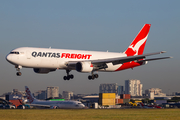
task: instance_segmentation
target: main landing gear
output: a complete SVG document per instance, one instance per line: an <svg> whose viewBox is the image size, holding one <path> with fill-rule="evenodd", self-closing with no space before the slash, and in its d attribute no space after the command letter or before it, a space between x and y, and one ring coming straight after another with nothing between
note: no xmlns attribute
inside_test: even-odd
<svg viewBox="0 0 180 120"><path fill-rule="evenodd" d="M70 73L70 70L66 70L67 76L64 76L63 79L65 80L69 80L74 78L74 75L68 73ZM94 79L99 77L99 75L97 74L93 74L93 72L90 73L93 75L89 75L88 78L90 80L94 80Z"/></svg>
<svg viewBox="0 0 180 120"><path fill-rule="evenodd" d="M17 76L21 76L22 74L20 71L20 70L22 67L23 66L16 65L15 67L18 72L16 74Z"/></svg>
<svg viewBox="0 0 180 120"><path fill-rule="evenodd" d="M72 75L69 75L70 70L66 70L67 76L64 76L63 79L65 80L69 80L74 78L74 75L70 74Z"/></svg>
<svg viewBox="0 0 180 120"><path fill-rule="evenodd" d="M90 80L94 80L94 79L99 77L99 75L97 74L93 74L93 71L91 74L93 75L89 75L88 78Z"/></svg>

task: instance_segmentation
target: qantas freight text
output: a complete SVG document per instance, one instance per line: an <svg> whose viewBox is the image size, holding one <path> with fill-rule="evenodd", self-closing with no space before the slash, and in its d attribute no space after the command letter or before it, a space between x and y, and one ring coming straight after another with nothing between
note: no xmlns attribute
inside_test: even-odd
<svg viewBox="0 0 180 120"><path fill-rule="evenodd" d="M56 53L48 52L32 52L32 56L35 57L49 57L60 58L60 53Z"/></svg>
<svg viewBox="0 0 180 120"><path fill-rule="evenodd" d="M63 58L78 59L91 59L89 58L93 55L87 54L82 54L68 53L62 53L61 57L60 54L60 53L45 52L34 52L36 51L32 52L32 56L35 57L49 57L53 58L51 57L58 58Z"/></svg>
<svg viewBox="0 0 180 120"><path fill-rule="evenodd" d="M86 72L92 74L88 76L88 80L93 80L99 76L100 75L93 73L98 71L107 72L113 72L127 69L136 67L147 64L149 62L148 61L164 59L170 58L172 57L164 57L147 59L146 57L152 55L160 54L165 52L159 52L147 54L143 54L143 53L151 25L152 24L145 24L133 41L125 51L121 53L108 52L88 51L77 50L59 49L43 48L25 47L17 48L13 50L7 55L6 60L12 64L16 66L15 67L18 72L17 71L17 76L21 76L20 68L24 67L29 68L33 68L35 73L44 74L55 71L61 69L62 69L66 70L67 76L62 77L65 80L73 79L74 77L70 72L70 71L75 70L78 72Z"/></svg>
<svg viewBox="0 0 180 120"><path fill-rule="evenodd" d="M89 58L93 55L85 54L74 54L66 53L62 53L62 54L61 58L65 58L78 59L91 59Z"/></svg>

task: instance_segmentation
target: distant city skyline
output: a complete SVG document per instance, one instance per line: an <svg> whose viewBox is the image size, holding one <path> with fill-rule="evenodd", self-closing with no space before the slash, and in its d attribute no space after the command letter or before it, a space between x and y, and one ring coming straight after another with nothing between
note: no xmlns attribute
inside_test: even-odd
<svg viewBox="0 0 180 120"><path fill-rule="evenodd" d="M163 96L167 94L168 96L169 94L173 95L177 94L177 96L180 92L178 91L176 91L169 93L162 92L163 90L159 88L151 88L142 90L142 93L138 90L137 92L136 89L133 88L135 88L140 85L142 87L140 88L136 88L138 89L142 89L143 84L141 84L140 80L132 79L130 80L125 80L124 79L125 83L124 85L119 85L116 83L104 83L99 85L99 91L96 93L83 93L86 94L91 94L108 93L117 93L115 94L119 95L118 91L121 91L121 94L133 94L132 96L139 96L143 96L143 94L147 95L151 92L153 91L154 95L159 96L157 95ZM72 97L74 93L71 91L63 91L65 90L59 91L59 86L48 86L43 90L36 90L38 91L31 90L34 91L33 94L34 96L40 99L45 99L53 97L59 97L59 94L63 95L61 96L70 99L71 95ZM25 91L13 88L12 91L9 91L2 94L8 93L8 94L15 91L18 92L23 92L24 95ZM130 85L132 87L130 91L133 91L133 93L129 93L128 90L128 85ZM125 88L124 91L118 90L120 89L124 90L122 89ZM84 94L82 93L75 93L78 94ZM138 95L137 93L139 91ZM136 95L135 95L136 92L137 95ZM2 95L1 93L0 96Z"/></svg>

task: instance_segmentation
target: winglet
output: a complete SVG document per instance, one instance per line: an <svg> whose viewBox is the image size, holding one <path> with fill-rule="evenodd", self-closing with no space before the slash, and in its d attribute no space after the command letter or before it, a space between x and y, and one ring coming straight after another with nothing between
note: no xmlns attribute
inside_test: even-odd
<svg viewBox="0 0 180 120"><path fill-rule="evenodd" d="M166 53L166 51L161 51L161 53Z"/></svg>

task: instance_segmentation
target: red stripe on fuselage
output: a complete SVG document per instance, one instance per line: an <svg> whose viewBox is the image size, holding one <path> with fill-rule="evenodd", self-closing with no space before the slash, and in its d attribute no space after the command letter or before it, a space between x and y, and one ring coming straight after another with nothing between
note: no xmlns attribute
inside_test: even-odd
<svg viewBox="0 0 180 120"><path fill-rule="evenodd" d="M118 71L127 69L136 67L142 65L142 63L138 63L133 61L131 62L123 63L123 65L116 70L114 71Z"/></svg>

